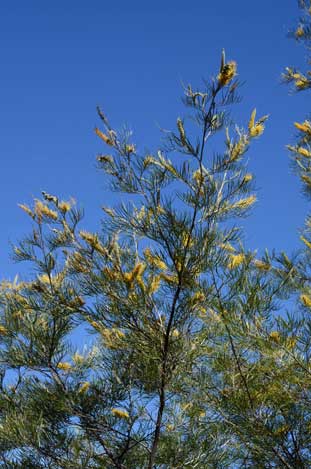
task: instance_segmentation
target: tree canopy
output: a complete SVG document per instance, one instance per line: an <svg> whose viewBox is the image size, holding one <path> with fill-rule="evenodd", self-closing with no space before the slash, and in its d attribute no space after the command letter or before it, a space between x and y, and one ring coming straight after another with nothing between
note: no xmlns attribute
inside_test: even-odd
<svg viewBox="0 0 311 469"><path fill-rule="evenodd" d="M103 217L97 233L82 229L83 214L73 200L65 201L45 192L30 206L20 205L31 221L31 231L14 248L14 259L30 264L29 277L0 283L0 467L37 469L116 468L120 469L211 468L307 468L311 466L311 370L309 360L311 349L311 286L310 267L311 245L311 218L307 218L301 237L301 251L297 254L267 252L261 257L244 246L240 219L248 214L256 200L255 176L248 171L245 154L264 132L268 116L257 116L255 108L244 125L232 122L230 107L239 103L236 61L227 59L223 51L218 71L198 89L189 84L184 90L185 117L177 117L175 129L166 133L155 152L142 152L130 131L117 132L102 110L98 109L99 124L95 131L104 152L98 155L98 166L110 183L111 190L119 194L119 205L103 208ZM311 122L308 118L294 124L298 133L296 143L288 146L307 197L311 192ZM309 50L311 42L310 1L300 1L301 19L291 35ZM300 92L311 89L311 72L287 67L282 78ZM81 349L72 340L77 331L90 337L89 346Z"/></svg>

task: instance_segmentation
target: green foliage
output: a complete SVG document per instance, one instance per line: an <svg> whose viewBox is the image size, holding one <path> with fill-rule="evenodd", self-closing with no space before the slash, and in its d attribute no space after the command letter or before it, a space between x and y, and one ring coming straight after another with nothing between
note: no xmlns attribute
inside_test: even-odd
<svg viewBox="0 0 311 469"><path fill-rule="evenodd" d="M244 156L255 138L262 135L267 115L256 121L256 110L250 111L250 119L245 128L232 125L229 109L237 100L236 62L226 60L223 52L218 75L198 91L189 85L185 90L184 103L191 113L189 118L177 118L176 129L168 134L163 145L150 154L142 153L129 132L117 133L102 112L97 110L103 127L94 131L110 152L98 156L99 167L110 180L112 190L119 192L121 203L115 207L104 207L102 228L95 234L80 229L82 214L72 201L66 202L46 193L30 207L21 205L32 221L32 232L13 249L16 260L29 262L33 268L28 279L2 283L0 298L0 359L1 365L0 468L116 468L120 469L155 468L307 468L311 465L310 438L310 329L309 312L311 305L309 219L303 239L307 251L295 258L267 253L260 260L254 252L244 250L238 219L247 215L256 200L253 176L248 172ZM77 327L93 340L81 351L70 342ZM286 311L289 296L299 297L295 313ZM299 149L303 143L307 152L308 142L299 142L293 151L307 158ZM286 80L298 82L288 68Z"/></svg>

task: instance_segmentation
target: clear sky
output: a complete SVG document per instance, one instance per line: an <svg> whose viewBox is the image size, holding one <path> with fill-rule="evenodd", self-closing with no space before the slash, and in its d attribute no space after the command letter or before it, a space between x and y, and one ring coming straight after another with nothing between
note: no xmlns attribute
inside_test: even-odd
<svg viewBox="0 0 311 469"><path fill-rule="evenodd" d="M11 264L9 242L13 242L30 228L28 217L16 206L19 202L30 203L33 197L39 197L42 190L64 197L74 196L87 213L82 227L96 230L103 203L108 206L110 195L106 190L103 176L95 167L96 153L102 151L102 145L92 130L98 122L95 107L100 104L116 129L127 123L135 132L134 140L140 148L155 147L160 135L158 127L172 128L181 112L181 82L199 85L202 77L209 77L217 71L221 49L225 47L228 58L238 61L239 78L244 84L240 91L244 101L234 108L234 116L242 125L246 123L253 108L257 107L258 116L269 113L270 117L264 136L254 144L248 154L251 170L256 174L259 201L249 219L245 222L247 246L255 249L274 248L291 251L299 246L298 230L302 225L309 205L301 195L297 177L292 174L285 145L293 141L294 135L293 121L302 121L308 111L306 93L291 96L287 87L280 84L280 75L285 65L302 64L306 52L286 36L288 29L294 25L299 14L296 0L262 0L258 3L247 0L195 0L191 2L182 0L133 1L77 0L14 0L0 3L0 57L1 73L0 102L0 192L1 229L0 233L1 277L13 276L22 267Z"/></svg>

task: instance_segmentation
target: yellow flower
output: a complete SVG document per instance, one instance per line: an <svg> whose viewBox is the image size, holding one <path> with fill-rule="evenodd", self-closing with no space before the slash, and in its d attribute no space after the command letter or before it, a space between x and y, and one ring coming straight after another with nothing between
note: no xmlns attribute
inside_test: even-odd
<svg viewBox="0 0 311 469"><path fill-rule="evenodd" d="M304 28L303 30L302 26L299 26L295 32L295 36L298 38L302 37L303 35L304 37Z"/></svg>
<svg viewBox="0 0 311 469"><path fill-rule="evenodd" d="M305 77L301 76L301 78L295 81L295 85L297 89L301 90L309 87L309 81Z"/></svg>
<svg viewBox="0 0 311 469"><path fill-rule="evenodd" d="M193 295L191 299L194 303L198 303L204 301L206 298L204 294L205 293L198 291L200 292L197 292Z"/></svg>
<svg viewBox="0 0 311 469"><path fill-rule="evenodd" d="M18 204L19 207L26 213L33 218L34 216L34 214L28 206L24 204Z"/></svg>
<svg viewBox="0 0 311 469"><path fill-rule="evenodd" d="M249 132L249 136L253 138L256 137L260 136L263 132L265 127L264 128L264 123L268 116L266 116L262 117L259 121L255 122L256 113L256 109L254 109L251 114L251 117L248 126Z"/></svg>
<svg viewBox="0 0 311 469"><path fill-rule="evenodd" d="M304 306L309 307L310 309L311 305L311 298L310 296L306 294L302 294L300 297L300 299Z"/></svg>
<svg viewBox="0 0 311 469"><path fill-rule="evenodd" d="M129 417L129 413L125 410L123 409L113 408L112 407L111 412L115 417L123 419L128 419Z"/></svg>
<svg viewBox="0 0 311 469"><path fill-rule="evenodd" d="M232 79L236 76L237 70L237 66L236 62L232 61L231 61L226 64L223 65L218 76L218 80L221 86L224 86L230 83Z"/></svg>
<svg viewBox="0 0 311 469"><path fill-rule="evenodd" d="M51 276L50 278L47 274L43 274L39 276L38 279L41 282L47 284L51 283L50 282Z"/></svg>
<svg viewBox="0 0 311 469"><path fill-rule="evenodd" d="M97 322L92 320L91 322L90 320L90 325L92 325L94 329L98 330L96 331L101 331L102 329L102 325Z"/></svg>
<svg viewBox="0 0 311 469"><path fill-rule="evenodd" d="M136 218L139 222L140 221L145 218L146 214L146 211L144 206L142 206L140 210L136 212Z"/></svg>
<svg viewBox="0 0 311 469"><path fill-rule="evenodd" d="M175 427L174 426L173 424L168 424L166 427L167 431L173 431Z"/></svg>
<svg viewBox="0 0 311 469"><path fill-rule="evenodd" d="M311 125L310 121L306 120L302 123L303 124L296 122L295 121L294 126L299 130L305 133L311 133Z"/></svg>
<svg viewBox="0 0 311 469"><path fill-rule="evenodd" d="M134 280L135 282L136 279L137 283L142 283L142 277L141 277L143 273L146 268L146 266L145 264L140 262L141 263L136 264L136 265L132 271L124 273L124 279L127 284L129 284L130 287L133 286Z"/></svg>
<svg viewBox="0 0 311 469"><path fill-rule="evenodd" d="M97 157L97 161L99 161L101 163L113 163L113 159L111 155L98 155Z"/></svg>
<svg viewBox="0 0 311 469"><path fill-rule="evenodd" d="M58 206L59 209L64 213L68 212L69 211L71 207L71 203L66 201L61 201Z"/></svg>
<svg viewBox="0 0 311 469"><path fill-rule="evenodd" d="M198 185L199 185L203 184L204 180L204 176L200 170L201 169L196 169L198 170L194 171L192 177Z"/></svg>
<svg viewBox="0 0 311 469"><path fill-rule="evenodd" d="M99 331L104 341L105 346L109 349L114 350L116 350L122 348L124 344L122 340L123 339L125 338L125 334L120 329L116 328L111 328L111 329L101 327Z"/></svg>
<svg viewBox="0 0 311 469"><path fill-rule="evenodd" d="M248 208L255 203L257 199L255 195L253 195L246 198L242 199L241 199L233 204L231 208L234 209L246 209Z"/></svg>
<svg viewBox="0 0 311 469"><path fill-rule="evenodd" d="M153 277L151 282L150 285L149 290L149 294L153 294L154 293L158 290L160 286L161 280L160 276L157 275Z"/></svg>
<svg viewBox="0 0 311 469"><path fill-rule="evenodd" d="M105 134L102 132L97 128L95 128L95 132L97 136L98 136L108 145L113 146L114 144L113 140Z"/></svg>
<svg viewBox="0 0 311 469"><path fill-rule="evenodd" d="M39 220L41 220L43 216L55 220L57 220L58 216L57 212L54 211L50 209L47 205L43 204L40 200L37 200L35 204L35 213L37 216Z"/></svg>
<svg viewBox="0 0 311 469"><path fill-rule="evenodd" d="M305 157L310 158L311 156L311 152L305 148L301 147L298 147L296 150L298 154L299 154Z"/></svg>
<svg viewBox="0 0 311 469"><path fill-rule="evenodd" d="M0 325L0 335L7 335L8 333L8 331L4 326Z"/></svg>
<svg viewBox="0 0 311 469"><path fill-rule="evenodd" d="M252 181L253 177L253 175L249 173L248 173L244 176L243 181L243 182L247 183L251 181Z"/></svg>
<svg viewBox="0 0 311 469"><path fill-rule="evenodd" d="M303 175L302 173L301 178L303 181L304 182L309 185L311 185L311 177L304 174Z"/></svg>
<svg viewBox="0 0 311 469"><path fill-rule="evenodd" d="M181 144L185 146L186 144L186 139L185 132L182 121L179 117L177 120L177 127L179 132Z"/></svg>
<svg viewBox="0 0 311 469"><path fill-rule="evenodd" d="M201 319L205 319L206 317L207 310L204 306L200 305L196 307L196 311L199 318L200 317Z"/></svg>
<svg viewBox="0 0 311 469"><path fill-rule="evenodd" d="M90 383L86 381L87 382L82 383L80 387L78 392L80 393L84 393L87 392L90 386Z"/></svg>
<svg viewBox="0 0 311 469"><path fill-rule="evenodd" d="M143 164L144 168L148 168L147 167L155 162L155 158L151 155L147 155L144 159Z"/></svg>
<svg viewBox="0 0 311 469"><path fill-rule="evenodd" d="M229 161L232 162L237 160L246 150L249 143L249 138L245 135L241 135L238 141L232 144L230 144L230 156Z"/></svg>
<svg viewBox="0 0 311 469"><path fill-rule="evenodd" d="M181 235L181 240L183 247L192 247L194 243L192 239L191 238L190 234L186 232L183 232L182 237Z"/></svg>
<svg viewBox="0 0 311 469"><path fill-rule="evenodd" d="M125 151L128 153L134 153L136 148L135 149L135 145L133 144L128 144L127 146L126 144Z"/></svg>
<svg viewBox="0 0 311 469"><path fill-rule="evenodd" d="M233 253L231 252L235 252L235 248L229 243L222 243L218 246L223 249L225 249L223 250Z"/></svg>
<svg viewBox="0 0 311 469"><path fill-rule="evenodd" d="M178 279L177 275L164 273L161 273L160 276L163 280L170 284L174 284L178 283Z"/></svg>
<svg viewBox="0 0 311 469"><path fill-rule="evenodd" d="M269 271L271 267L270 264L269 264L257 259L254 260L254 264L259 270L268 271Z"/></svg>
<svg viewBox="0 0 311 469"><path fill-rule="evenodd" d="M231 254L229 259L228 268L230 269L234 269L241 265L244 261L245 259L245 255L241 253L239 254Z"/></svg>
<svg viewBox="0 0 311 469"><path fill-rule="evenodd" d="M71 364L67 362L61 362L59 363L58 363L57 367L61 370L67 372L71 370L72 368Z"/></svg>
<svg viewBox="0 0 311 469"><path fill-rule="evenodd" d="M280 341L280 335L278 331L273 331L270 333L270 337L274 342L279 343Z"/></svg>
<svg viewBox="0 0 311 469"><path fill-rule="evenodd" d="M92 244L96 244L97 240L97 235L94 234L86 231L80 231L80 237L88 243L92 245Z"/></svg>
<svg viewBox="0 0 311 469"><path fill-rule="evenodd" d="M113 209L106 207L102 207L102 208L105 212L108 215L113 218L114 218L116 214L115 213Z"/></svg>
<svg viewBox="0 0 311 469"><path fill-rule="evenodd" d="M161 260L158 256L154 255L151 251L150 248L146 248L144 252L144 255L147 261L152 265L160 270L166 270L167 268L167 266L165 262Z"/></svg>
<svg viewBox="0 0 311 469"><path fill-rule="evenodd" d="M297 338L295 337L288 337L286 341L286 345L291 351L294 348L297 342Z"/></svg>
<svg viewBox="0 0 311 469"><path fill-rule="evenodd" d="M250 136L252 137L256 137L262 135L262 134L264 130L264 125L262 124L257 124L257 125L253 127L250 131Z"/></svg>
<svg viewBox="0 0 311 469"><path fill-rule="evenodd" d="M177 338L181 335L180 334L178 330L179 329L174 329L172 332L172 337Z"/></svg>

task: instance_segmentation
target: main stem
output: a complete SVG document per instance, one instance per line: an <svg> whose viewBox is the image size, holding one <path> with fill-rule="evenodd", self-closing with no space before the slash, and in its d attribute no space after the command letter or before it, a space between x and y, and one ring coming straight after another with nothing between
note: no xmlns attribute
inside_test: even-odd
<svg viewBox="0 0 311 469"><path fill-rule="evenodd" d="M148 466L146 467L149 469L153 469L159 442L163 417L166 401L167 372L169 351L171 329L173 324L176 308L182 287L183 274L185 266L186 255L190 242L191 235L195 226L196 219L198 211L198 204L195 205L187 243L185 247L184 261L181 270L178 274L179 279L177 288L175 292L170 313L165 335L163 351L163 358L161 372L161 379L159 393L159 404L153 441L151 448ZM212 112L214 111L215 105L215 99L220 87L217 87L214 92L208 111L205 116L202 143L199 159L200 171L202 175L202 163L204 152L204 148ZM197 191L198 198L201 188L202 182L201 181Z"/></svg>

